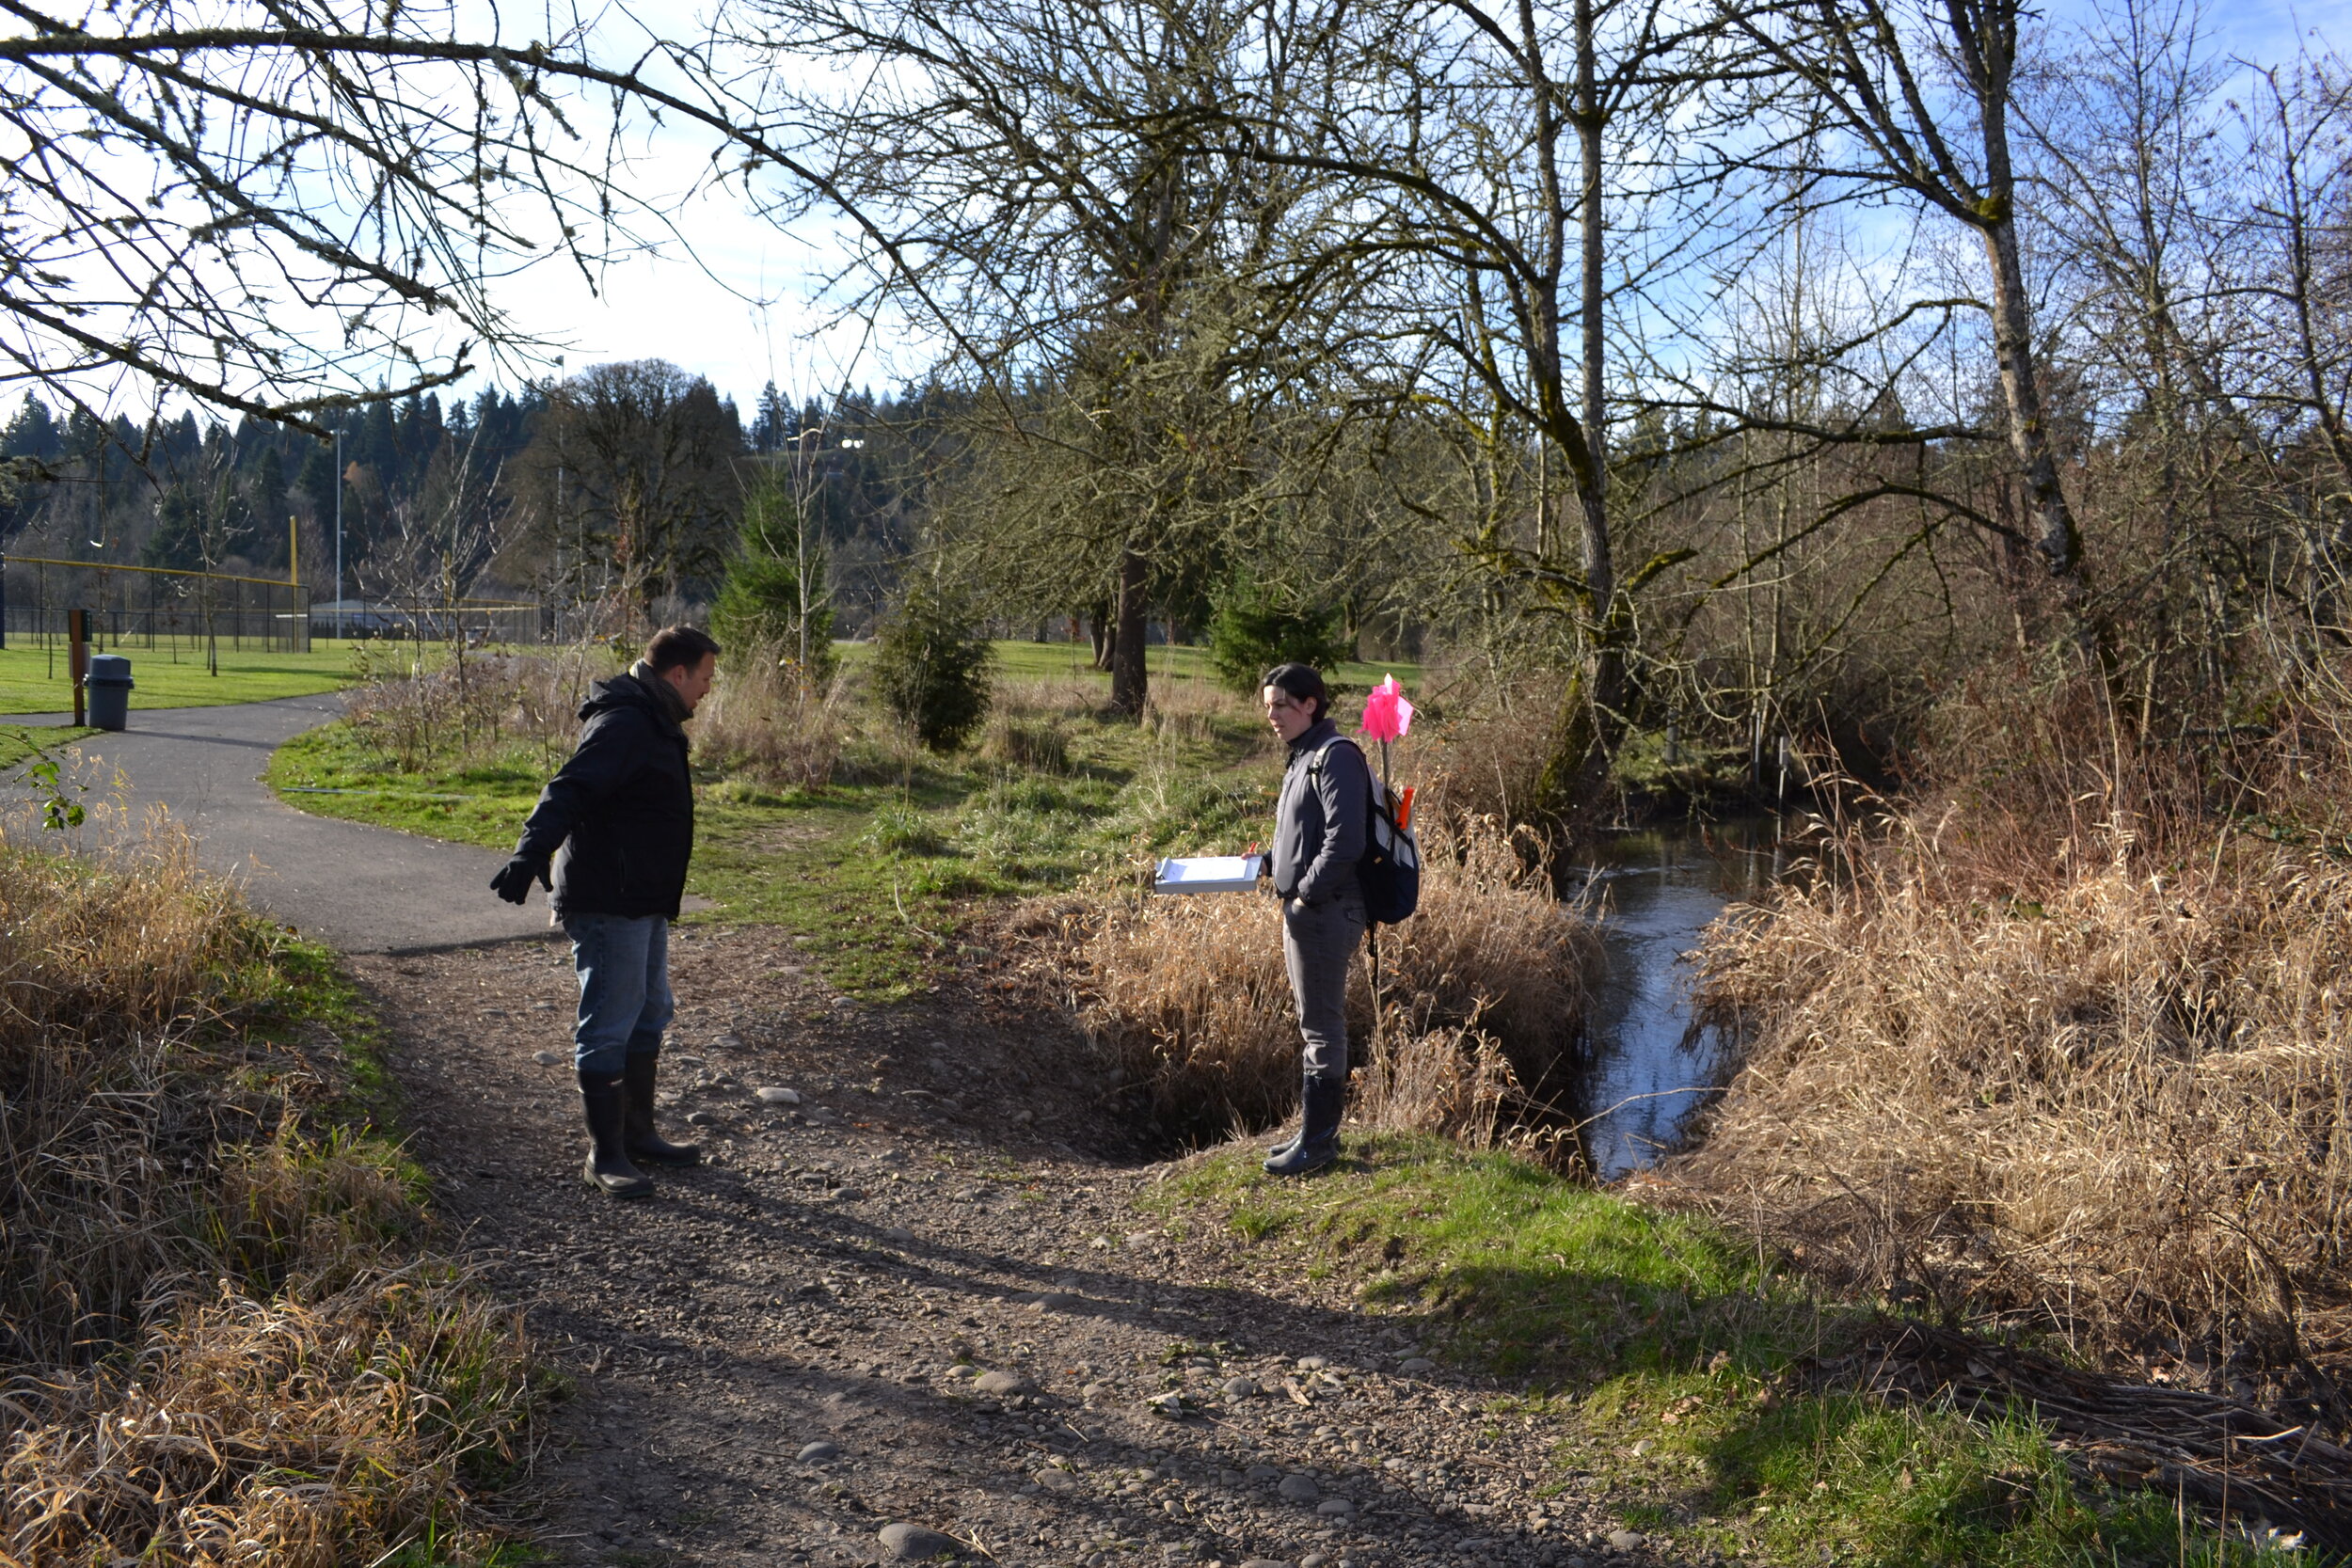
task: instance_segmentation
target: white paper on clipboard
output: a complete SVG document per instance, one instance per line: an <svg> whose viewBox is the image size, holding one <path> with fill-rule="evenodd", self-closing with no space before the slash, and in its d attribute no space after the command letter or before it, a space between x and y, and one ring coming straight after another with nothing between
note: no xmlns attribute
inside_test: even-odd
<svg viewBox="0 0 2352 1568"><path fill-rule="evenodd" d="M1263 858L1260 855L1174 858L1162 860L1158 864L1154 891L1164 895L1185 895L1200 893L1250 891L1256 886Z"/></svg>

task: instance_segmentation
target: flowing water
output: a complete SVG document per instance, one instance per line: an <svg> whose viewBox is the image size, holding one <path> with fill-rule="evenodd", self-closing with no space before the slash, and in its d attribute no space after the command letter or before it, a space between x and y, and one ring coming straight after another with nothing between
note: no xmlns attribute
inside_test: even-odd
<svg viewBox="0 0 2352 1568"><path fill-rule="evenodd" d="M1706 1103L1734 1066L1730 1045L1693 1018L1691 990L1695 970L1689 958L1705 927L1732 901L1754 897L1785 874L1787 862L1774 817L1763 816L1706 825L1681 824L1613 836L1586 850L1583 862L1565 876L1565 891L1598 919L1607 960L1587 1022L1578 1116L1591 1165L1603 1180L1615 1180L1652 1163L1674 1147L1687 1119Z"/></svg>

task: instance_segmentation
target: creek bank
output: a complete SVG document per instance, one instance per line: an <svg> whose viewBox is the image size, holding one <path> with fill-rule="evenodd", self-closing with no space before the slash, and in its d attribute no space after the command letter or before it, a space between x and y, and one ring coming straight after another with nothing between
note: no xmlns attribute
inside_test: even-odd
<svg viewBox="0 0 2352 1568"><path fill-rule="evenodd" d="M1759 1386L1755 1371L1642 1348L1712 1301L1742 1310L1739 1289L1677 1297L1692 1266L1738 1276L1745 1254L1504 1157L1351 1132L1347 1168L1326 1181L1271 1184L1252 1175L1252 1146L1152 1165L1106 1110L1065 1022L955 981L914 1004L875 1007L834 992L792 937L771 927L684 927L673 951L681 1006L663 1097L713 1152L707 1168L662 1174L652 1200L613 1205L579 1185L576 1101L560 1053L574 991L561 952L529 944L353 962L378 1006L445 1217L580 1396L550 1415L528 1488L528 1533L568 1564L852 1567L894 1560L883 1527L939 1531L1008 1568L1138 1568L1259 1561L1319 1568L1818 1561L1818 1544L1865 1533L1847 1492L1811 1489L1776 1537L1723 1514L1756 1495L1743 1484L1716 1498L1705 1419L1763 1407L1703 1396ZM1570 1232L1533 1228L1474 1199L1480 1182L1572 1218ZM2039 1539L2088 1537L2107 1516L2073 1501ZM1824 1470L1879 1506L1895 1478ZM1544 1347L1564 1333L1601 1336L1573 1367ZM1568 1249L1573 1266L1506 1256L1518 1244ZM1530 1287L1508 1302L1466 1287L1509 1276ZM1799 1424L1770 1453L1812 1454L1820 1444ZM1977 1559L2038 1564L2092 1559L2049 1552ZM1911 1547L1846 1560L1921 1561ZM1946 1465L1969 1485L1981 1464Z"/></svg>

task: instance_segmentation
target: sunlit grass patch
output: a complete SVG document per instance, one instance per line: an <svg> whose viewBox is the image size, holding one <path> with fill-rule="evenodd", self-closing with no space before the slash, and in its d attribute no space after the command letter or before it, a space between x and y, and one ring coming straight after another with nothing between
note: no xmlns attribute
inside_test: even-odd
<svg viewBox="0 0 2352 1568"><path fill-rule="evenodd" d="M1243 1245L1313 1277L1344 1284L1368 1311L1395 1318L1443 1362L1518 1386L1496 1408L1534 1416L1558 1433L1558 1473L1597 1478L1613 1508L1639 1528L1773 1563L1923 1564L2248 1564L2306 1560L2176 1515L2171 1499L2137 1488L2113 1489L2078 1481L2027 1411L1898 1405L1836 1386L1818 1367L1851 1340L1864 1312L1823 1300L1759 1260L1751 1243L1697 1216L1655 1210L1561 1178L1503 1152L1471 1152L1433 1137L1349 1132L1339 1171L1307 1182L1264 1178L1254 1148L1232 1148L1180 1164L1160 1186L1153 1206L1219 1223Z"/></svg>

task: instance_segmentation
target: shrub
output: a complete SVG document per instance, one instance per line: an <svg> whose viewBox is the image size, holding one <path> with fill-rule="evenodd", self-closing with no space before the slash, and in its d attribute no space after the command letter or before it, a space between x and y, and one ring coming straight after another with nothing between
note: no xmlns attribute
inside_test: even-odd
<svg viewBox="0 0 2352 1568"><path fill-rule="evenodd" d="M925 747L943 752L959 749L984 721L989 712L993 652L975 610L961 594L936 581L917 578L882 626L877 637L871 677L886 707L913 729Z"/></svg>
<svg viewBox="0 0 2352 1568"><path fill-rule="evenodd" d="M1422 819L1486 816L1517 824L1541 816L1541 777L1566 693L1566 679L1556 672L1534 671L1505 675L1481 671L1467 678L1452 672L1431 683L1448 688L1450 701L1429 703L1408 739L1426 748L1415 815Z"/></svg>
<svg viewBox="0 0 2352 1568"><path fill-rule="evenodd" d="M711 611L712 633L731 650L761 648L768 657L787 660L804 685L821 688L830 682L837 666L832 644L833 612L827 587L827 554L821 528L803 514L782 472L771 466L763 473L746 498L737 549ZM803 616L803 582L810 603Z"/></svg>
<svg viewBox="0 0 2352 1568"><path fill-rule="evenodd" d="M1236 690L1255 691L1265 671L1284 661L1308 664L1327 673L1353 656L1343 632L1343 618L1339 609L1305 606L1244 573L1237 573L1218 595L1210 628L1210 658L1223 680Z"/></svg>
<svg viewBox="0 0 2352 1568"><path fill-rule="evenodd" d="M382 657L366 643L353 649L351 673L355 683L344 698L350 727L374 749L389 769L405 772L424 771L439 762L495 757L511 742L528 741L549 772L569 753L579 733L578 709L593 683L618 673L627 663L606 643L584 642L534 654L453 655L413 658L403 653Z"/></svg>

